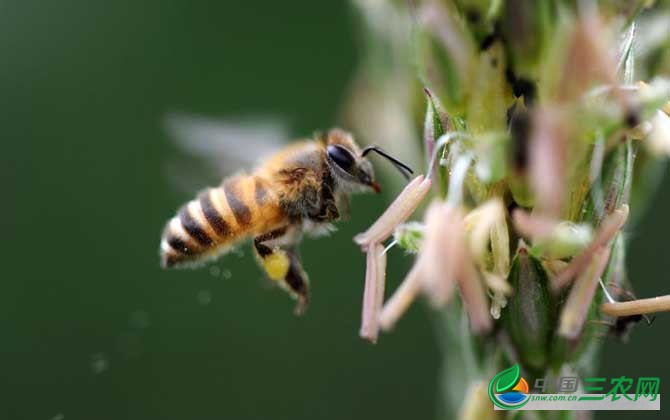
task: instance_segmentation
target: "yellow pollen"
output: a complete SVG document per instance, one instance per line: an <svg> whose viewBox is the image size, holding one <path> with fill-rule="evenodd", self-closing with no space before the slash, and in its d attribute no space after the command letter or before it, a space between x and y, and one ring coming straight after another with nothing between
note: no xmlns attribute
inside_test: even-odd
<svg viewBox="0 0 670 420"><path fill-rule="evenodd" d="M263 266L269 278L276 281L284 279L289 269L290 261L288 256L286 252L282 250L278 250L262 259Z"/></svg>

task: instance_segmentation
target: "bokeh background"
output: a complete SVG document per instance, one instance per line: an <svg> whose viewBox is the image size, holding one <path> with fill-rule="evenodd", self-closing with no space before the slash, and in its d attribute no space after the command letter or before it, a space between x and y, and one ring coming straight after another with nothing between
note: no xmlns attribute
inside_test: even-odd
<svg viewBox="0 0 670 420"><path fill-rule="evenodd" d="M347 2L279 1L101 1L67 0L47 2L13 0L0 2L0 172L3 188L0 288L0 419L339 419L343 418L432 419L437 411L440 362L428 311L417 304L391 335L384 335L376 347L357 338L365 260L350 238L372 221L392 197L356 197L351 218L333 237L303 243L303 257L313 285L313 303L306 317L293 317L292 303L282 292L268 288L246 247L204 270L167 272L159 269L157 251L162 225L190 195L175 190L166 177L166 162L178 155L160 124L165 113L179 111L218 117L257 115L282 115L296 135L335 125L359 56L355 14ZM630 230L632 245L630 268L639 297L668 293L670 202L666 181L644 220ZM670 377L668 315L661 315L651 328L640 324L628 345L607 341L601 371L604 376L661 376L663 389ZM389 265L390 290L399 282L410 261L396 251ZM627 418L627 413L604 413L596 418ZM643 418L663 418L662 413L645 413Z"/></svg>

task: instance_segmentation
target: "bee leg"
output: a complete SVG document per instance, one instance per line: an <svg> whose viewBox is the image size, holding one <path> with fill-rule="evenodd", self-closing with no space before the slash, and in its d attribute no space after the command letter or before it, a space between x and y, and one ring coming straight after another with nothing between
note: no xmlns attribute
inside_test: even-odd
<svg viewBox="0 0 670 420"><path fill-rule="evenodd" d="M294 310L295 315L303 315L309 305L309 281L300 261L300 258L295 250L290 250L289 253L290 263L289 270L284 280L285 284L296 297L298 301Z"/></svg>
<svg viewBox="0 0 670 420"><path fill-rule="evenodd" d="M311 218L317 222L331 222L339 219L340 215L338 210L334 202L329 203L324 203L324 205L319 213Z"/></svg>
<svg viewBox="0 0 670 420"><path fill-rule="evenodd" d="M258 257L260 264L270 279L276 282L292 296L298 300L295 310L296 315L301 315L307 308L309 300L309 295L308 278L302 267L299 257L294 246L291 245L279 244L286 241L288 227L284 227L259 236L254 239L254 249Z"/></svg>
<svg viewBox="0 0 670 420"><path fill-rule="evenodd" d="M344 194L339 194L335 197L338 209L340 209L340 216L346 220L350 218L350 200L348 195Z"/></svg>
<svg viewBox="0 0 670 420"><path fill-rule="evenodd" d="M334 221L340 218L340 213L337 206L337 201L330 186L326 183L324 183L322 190L320 207L315 215L311 216L311 219L318 222L329 222Z"/></svg>

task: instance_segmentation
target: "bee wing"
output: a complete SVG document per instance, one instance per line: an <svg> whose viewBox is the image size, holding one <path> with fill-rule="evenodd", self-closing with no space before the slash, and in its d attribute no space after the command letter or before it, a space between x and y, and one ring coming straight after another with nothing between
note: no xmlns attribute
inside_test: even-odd
<svg viewBox="0 0 670 420"><path fill-rule="evenodd" d="M163 126L180 153L179 157L169 160L166 165L168 179L180 190L192 192L205 186L220 182L222 178L244 169L249 170L260 161L279 150L287 144L290 137L287 125L279 118L260 117L223 120L190 114L172 113L165 116Z"/></svg>

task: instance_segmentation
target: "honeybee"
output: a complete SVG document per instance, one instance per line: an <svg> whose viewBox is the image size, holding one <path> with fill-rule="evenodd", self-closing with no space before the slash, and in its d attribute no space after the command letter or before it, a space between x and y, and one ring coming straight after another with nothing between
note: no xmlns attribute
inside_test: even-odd
<svg viewBox="0 0 670 420"><path fill-rule="evenodd" d="M220 186L204 189L196 198L184 205L166 225L160 245L161 265L165 268L192 266L217 257L236 244L249 237L253 238L253 251L266 275L289 293L297 302L295 314L303 314L309 303L309 280L303 268L297 248L303 233L322 233L330 230L348 204L349 196L353 193L381 192L375 178L373 168L366 155L373 151L389 160L407 177L413 172L410 168L378 147L372 146L362 149L355 142L351 134L339 129L333 129L324 135L316 134L314 138L289 145L261 162L251 174L242 173L225 178Z"/></svg>

